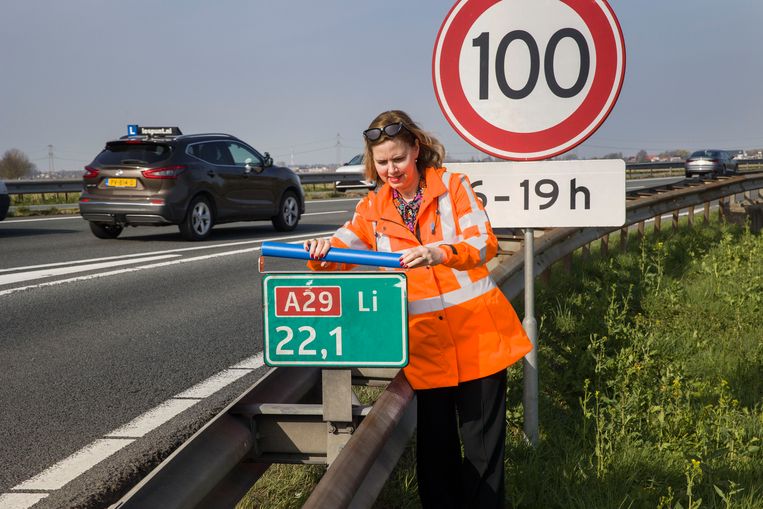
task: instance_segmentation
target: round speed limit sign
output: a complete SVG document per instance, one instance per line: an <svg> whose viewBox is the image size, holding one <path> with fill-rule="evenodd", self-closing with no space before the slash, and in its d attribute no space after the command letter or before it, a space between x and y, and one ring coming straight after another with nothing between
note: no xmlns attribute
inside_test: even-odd
<svg viewBox="0 0 763 509"><path fill-rule="evenodd" d="M625 53L623 37L617 20L606 0L458 0L440 27L433 54L433 79L437 99L448 121L464 139L480 150L503 159L518 160L541 160L564 153L584 141L602 124L616 102L624 79Z"/></svg>

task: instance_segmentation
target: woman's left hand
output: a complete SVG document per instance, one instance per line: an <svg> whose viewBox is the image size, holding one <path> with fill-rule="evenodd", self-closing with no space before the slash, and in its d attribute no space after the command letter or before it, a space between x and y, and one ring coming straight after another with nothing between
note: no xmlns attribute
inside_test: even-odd
<svg viewBox="0 0 763 509"><path fill-rule="evenodd" d="M445 257L443 251L438 247L419 246L402 251L400 259L401 263L404 268L413 268L423 266L432 266L437 265L443 262Z"/></svg>

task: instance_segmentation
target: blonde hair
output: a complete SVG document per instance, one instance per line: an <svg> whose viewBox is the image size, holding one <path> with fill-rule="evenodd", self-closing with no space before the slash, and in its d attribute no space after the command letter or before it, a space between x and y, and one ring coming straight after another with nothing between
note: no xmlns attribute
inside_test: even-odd
<svg viewBox="0 0 763 509"><path fill-rule="evenodd" d="M395 137L403 140L412 148L418 140L419 152L416 164L419 174L423 174L424 170L428 167L440 168L445 154L444 146L435 138L418 127L406 113L400 110L390 110L379 114L370 124L368 128L383 128L388 125L402 122L404 128ZM373 159L372 148L391 138L383 133L377 140L371 141L364 137L365 144L364 155L365 175L367 180L373 180L381 184Z"/></svg>

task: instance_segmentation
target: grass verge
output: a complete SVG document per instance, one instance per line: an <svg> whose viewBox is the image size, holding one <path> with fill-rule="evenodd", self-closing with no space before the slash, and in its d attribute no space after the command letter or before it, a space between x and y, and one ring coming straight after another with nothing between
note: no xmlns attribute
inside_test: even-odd
<svg viewBox="0 0 763 509"><path fill-rule="evenodd" d="M713 222L709 225L650 234L641 242L633 242L630 251L607 259L574 259L572 272L553 271L550 284L542 286L537 295L540 345L541 439L537 449L528 448L522 439L521 371L511 370L508 457L507 471L508 507L640 508L763 507L763 454L760 449L763 432L763 335L760 316L763 309L763 238L742 229Z"/></svg>

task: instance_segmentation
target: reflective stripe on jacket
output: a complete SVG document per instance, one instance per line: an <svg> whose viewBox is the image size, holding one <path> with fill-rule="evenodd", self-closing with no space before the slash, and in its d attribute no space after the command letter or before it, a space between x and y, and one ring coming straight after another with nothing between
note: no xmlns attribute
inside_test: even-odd
<svg viewBox="0 0 763 509"><path fill-rule="evenodd" d="M371 192L358 203L353 218L337 231L331 239L332 246L344 248L396 252L419 245L438 246L445 254L444 263L432 267L419 267L405 271L408 280L410 361L404 372L413 389L445 387L490 375L504 369L524 356L532 347L512 306L492 280L485 264L497 253L497 241L482 205L475 195L466 176L429 167L425 172L426 184L413 233L406 227L393 203L390 187L385 184L375 192ZM307 266L314 270L349 270L352 266L345 264L329 263L327 267L320 267L320 262L310 261Z"/></svg>

